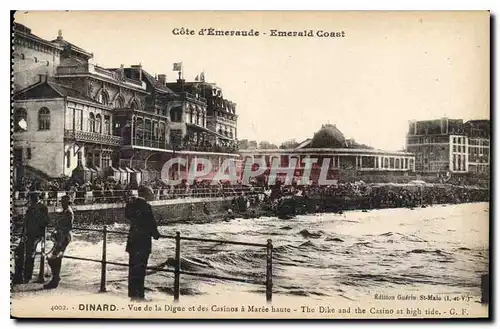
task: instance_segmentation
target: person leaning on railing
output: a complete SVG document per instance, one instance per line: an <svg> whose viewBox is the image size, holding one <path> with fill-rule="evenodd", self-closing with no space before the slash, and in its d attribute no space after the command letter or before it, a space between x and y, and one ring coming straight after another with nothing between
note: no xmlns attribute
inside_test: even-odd
<svg viewBox="0 0 500 329"><path fill-rule="evenodd" d="M13 281L14 284L27 283L32 279L36 246L42 239L49 221L48 214L48 210L46 206L39 201L39 192L30 192L29 196L30 200L30 204L24 217L23 226L23 232L20 243L16 249L15 260L15 271Z"/></svg>
<svg viewBox="0 0 500 329"><path fill-rule="evenodd" d="M48 263L51 269L52 277L50 282L43 286L46 289L54 289L58 287L60 280L60 274L64 253L71 240L71 233L73 226L74 214L70 205L72 202L70 196L64 195L61 199L61 203L63 210L60 218L57 222L55 230L50 237L54 240L54 246L47 260Z"/></svg>

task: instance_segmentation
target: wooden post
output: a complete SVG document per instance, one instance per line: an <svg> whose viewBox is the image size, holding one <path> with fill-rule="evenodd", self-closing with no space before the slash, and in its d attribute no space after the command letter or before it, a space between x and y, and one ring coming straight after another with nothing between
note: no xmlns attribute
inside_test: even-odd
<svg viewBox="0 0 500 329"><path fill-rule="evenodd" d="M176 236L175 239L176 243L175 254L175 263L174 284L174 302L178 302L180 294L180 270L181 266L180 249L180 240L181 242L180 232L176 232Z"/></svg>
<svg viewBox="0 0 500 329"><path fill-rule="evenodd" d="M106 270L107 254L106 250L107 244L107 227L106 224L103 228L103 242L102 249L101 270L101 277L100 292L106 292Z"/></svg>
<svg viewBox="0 0 500 329"><path fill-rule="evenodd" d="M266 258L267 262L266 271L266 300L269 304L272 300L272 285L273 287L272 278L272 254L273 250L272 241L270 238L268 241L267 239L267 253Z"/></svg>
<svg viewBox="0 0 500 329"><path fill-rule="evenodd" d="M489 297L490 293L489 284L489 274L485 274L481 276L481 303L484 304L489 304Z"/></svg>
<svg viewBox="0 0 500 329"><path fill-rule="evenodd" d="M45 272L44 274L45 266L45 252L46 232L46 228L44 228L44 231L41 243L41 247L40 264L39 273L38 278L36 282L39 283L44 283L44 278Z"/></svg>

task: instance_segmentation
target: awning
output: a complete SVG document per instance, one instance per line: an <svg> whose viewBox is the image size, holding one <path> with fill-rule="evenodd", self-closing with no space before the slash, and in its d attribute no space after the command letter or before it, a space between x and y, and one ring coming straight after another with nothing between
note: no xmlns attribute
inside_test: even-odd
<svg viewBox="0 0 500 329"><path fill-rule="evenodd" d="M211 130L207 129L207 128L196 125L194 124L188 123L186 124L187 128L189 128L198 131L205 132L220 138L227 140L231 140L232 139L228 137L220 134Z"/></svg>

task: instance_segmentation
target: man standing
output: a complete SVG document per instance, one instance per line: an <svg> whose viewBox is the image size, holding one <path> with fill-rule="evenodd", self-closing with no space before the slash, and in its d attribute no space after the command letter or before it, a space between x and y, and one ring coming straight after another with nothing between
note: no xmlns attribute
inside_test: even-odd
<svg viewBox="0 0 500 329"><path fill-rule="evenodd" d="M152 191L148 188L144 186L140 186L138 190L139 197L132 198L125 207L125 216L130 222L130 227L126 246L126 250L129 254L129 267L128 290L128 296L134 301L145 300L144 284L146 273L146 269L152 246L151 237L157 240L160 236L157 227L157 223L154 217L151 207L145 199L151 200L153 196Z"/></svg>
<svg viewBox="0 0 500 329"><path fill-rule="evenodd" d="M69 196L67 194L61 198L61 202L63 210L61 216L56 225L56 229L52 234L52 239L54 239L54 247L47 261L51 269L52 277L51 281L44 286L44 289L53 289L57 288L60 281L60 274L63 256L66 249L71 240L71 231L73 227L74 214L72 208L70 207L71 201Z"/></svg>
<svg viewBox="0 0 500 329"><path fill-rule="evenodd" d="M34 192L29 193L30 203L24 218L23 231L21 241L16 250L16 256L14 280L14 284L27 283L31 280L33 272L36 247L37 245L42 239L49 221L48 214L48 210L46 206L40 202L38 192Z"/></svg>

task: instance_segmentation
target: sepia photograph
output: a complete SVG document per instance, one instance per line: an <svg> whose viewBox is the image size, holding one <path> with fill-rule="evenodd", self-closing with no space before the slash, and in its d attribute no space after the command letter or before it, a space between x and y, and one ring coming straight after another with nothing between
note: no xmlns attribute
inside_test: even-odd
<svg viewBox="0 0 500 329"><path fill-rule="evenodd" d="M491 174L490 11L15 11L11 25L11 156L10 281L11 318L176 319L462 319L490 317L490 219Z"/></svg>

